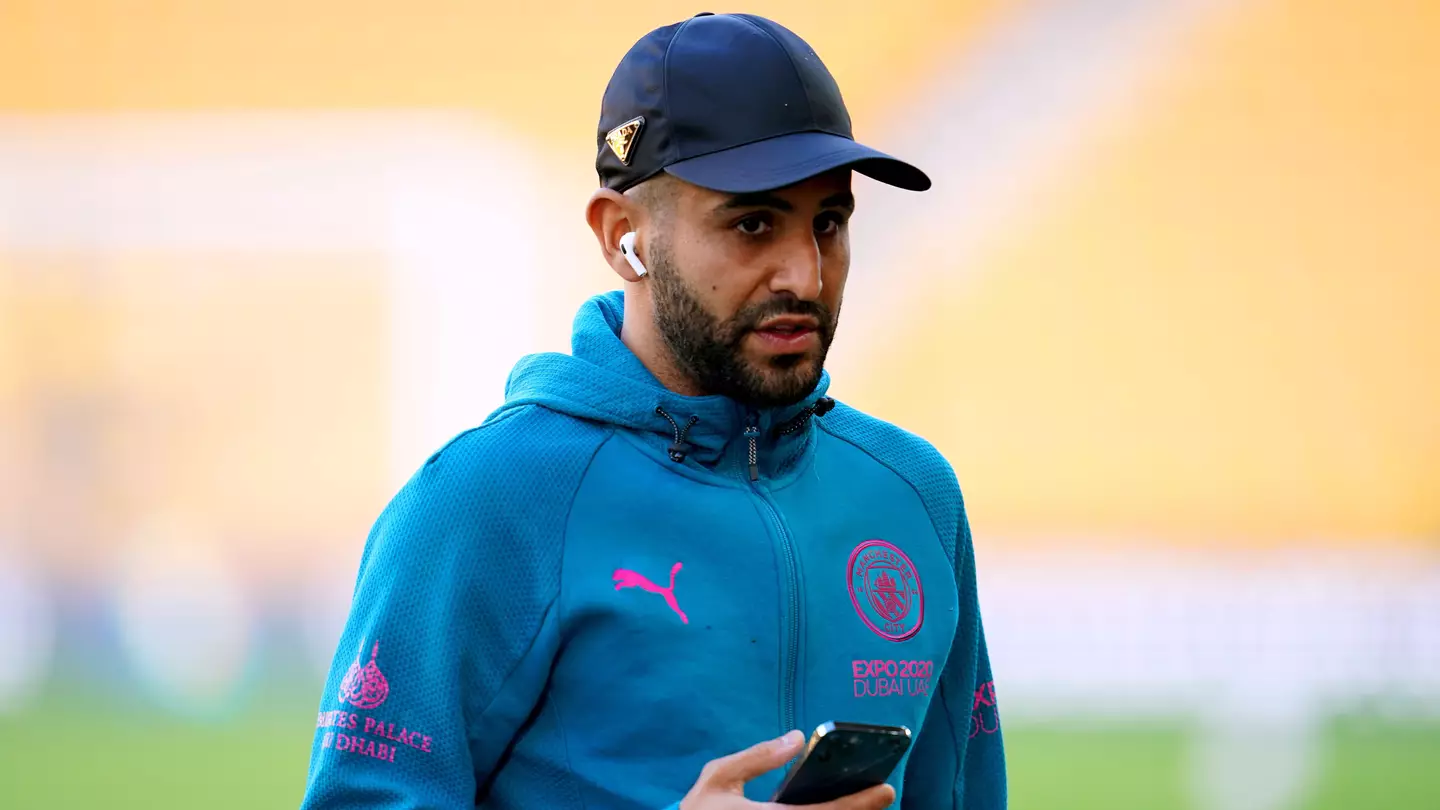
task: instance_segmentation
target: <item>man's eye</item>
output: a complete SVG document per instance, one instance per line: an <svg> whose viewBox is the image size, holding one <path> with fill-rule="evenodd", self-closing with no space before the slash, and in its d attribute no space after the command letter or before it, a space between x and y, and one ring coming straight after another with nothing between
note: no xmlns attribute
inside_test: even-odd
<svg viewBox="0 0 1440 810"><path fill-rule="evenodd" d="M766 233L771 229L771 224L767 216L763 215L753 215L743 219L736 223L735 228L747 236L758 236Z"/></svg>
<svg viewBox="0 0 1440 810"><path fill-rule="evenodd" d="M815 232L820 235L829 235L838 232L843 225L845 221L842 215L835 213L825 213L816 218L814 226Z"/></svg>

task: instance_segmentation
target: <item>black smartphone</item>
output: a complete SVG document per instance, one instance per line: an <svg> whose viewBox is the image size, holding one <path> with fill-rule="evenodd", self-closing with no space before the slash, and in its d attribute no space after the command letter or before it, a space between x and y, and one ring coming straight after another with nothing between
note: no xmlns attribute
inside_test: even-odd
<svg viewBox="0 0 1440 810"><path fill-rule="evenodd" d="M791 767L771 802L800 805L827 802L885 783L911 745L911 731L906 727L837 722L829 722L818 727L811 736L799 760Z"/></svg>

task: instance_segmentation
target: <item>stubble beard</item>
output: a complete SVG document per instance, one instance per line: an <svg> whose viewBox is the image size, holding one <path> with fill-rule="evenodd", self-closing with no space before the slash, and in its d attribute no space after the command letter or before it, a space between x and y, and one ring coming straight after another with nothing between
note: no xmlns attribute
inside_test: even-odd
<svg viewBox="0 0 1440 810"><path fill-rule="evenodd" d="M784 407L799 402L811 393L819 381L839 316L823 304L782 296L743 309L722 322L705 308L695 291L676 271L668 245L657 239L649 245L647 263L656 325L679 371L706 394L722 395L754 408ZM742 343L755 326L769 318L786 314L814 317L818 322L819 349L813 353L773 356L760 365L745 356Z"/></svg>

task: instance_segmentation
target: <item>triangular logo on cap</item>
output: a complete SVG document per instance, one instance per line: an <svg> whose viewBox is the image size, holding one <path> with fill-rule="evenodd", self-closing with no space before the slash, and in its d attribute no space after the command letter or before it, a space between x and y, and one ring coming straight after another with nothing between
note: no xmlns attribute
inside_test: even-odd
<svg viewBox="0 0 1440 810"><path fill-rule="evenodd" d="M630 164L633 147L644 125L645 121L643 117L636 117L610 130L606 137L606 142L617 157L626 165Z"/></svg>

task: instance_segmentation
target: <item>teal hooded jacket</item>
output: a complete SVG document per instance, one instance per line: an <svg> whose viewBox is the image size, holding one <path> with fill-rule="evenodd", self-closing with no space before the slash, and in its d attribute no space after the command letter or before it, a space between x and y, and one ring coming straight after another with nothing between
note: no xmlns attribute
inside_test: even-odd
<svg viewBox="0 0 1440 810"><path fill-rule="evenodd" d="M319 707L303 808L653 810L676 807L707 761L797 728L810 731L827 720L902 725L912 729L915 743L891 779L904 810L1001 810L1007 802L1002 736L977 598L973 546L953 469L928 442L825 397L828 375L804 401L788 408L755 411L724 397L684 397L665 390L619 339L624 299L618 291L589 300L576 318L572 354L538 354L521 359L509 377L504 406L430 457L381 514L365 544L349 615ZM747 797L766 801L784 774L776 771L748 784Z"/></svg>

